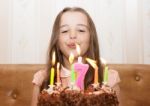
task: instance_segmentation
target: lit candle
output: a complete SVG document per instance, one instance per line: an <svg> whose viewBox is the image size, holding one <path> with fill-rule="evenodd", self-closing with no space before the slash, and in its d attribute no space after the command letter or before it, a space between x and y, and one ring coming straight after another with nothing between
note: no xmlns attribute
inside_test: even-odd
<svg viewBox="0 0 150 106"><path fill-rule="evenodd" d="M57 66L57 82L59 85L60 81L60 76L59 71L60 63L58 61Z"/></svg>
<svg viewBox="0 0 150 106"><path fill-rule="evenodd" d="M101 60L104 65L104 73L103 84L107 84L108 82L108 65L107 67L106 62L102 57Z"/></svg>
<svg viewBox="0 0 150 106"><path fill-rule="evenodd" d="M81 52L80 46L77 44L76 45L76 49L79 56L78 59L78 63L82 63L82 57L80 56Z"/></svg>
<svg viewBox="0 0 150 106"><path fill-rule="evenodd" d="M54 68L52 66L51 70L50 83L50 85L53 85L54 83Z"/></svg>
<svg viewBox="0 0 150 106"><path fill-rule="evenodd" d="M50 85L54 85L54 67L53 67L55 63L55 52L53 52L52 57L52 67L50 73L51 73L50 76Z"/></svg>
<svg viewBox="0 0 150 106"><path fill-rule="evenodd" d="M93 59L86 58L86 61L95 69L94 76L94 84L98 84L98 66L96 65L96 61L92 60Z"/></svg>
<svg viewBox="0 0 150 106"><path fill-rule="evenodd" d="M75 74L73 66L74 57L73 53L70 53L69 60L71 67L71 82L74 83L75 81Z"/></svg>
<svg viewBox="0 0 150 106"><path fill-rule="evenodd" d="M108 66L105 65L104 74L104 84L107 84L108 82Z"/></svg>
<svg viewBox="0 0 150 106"><path fill-rule="evenodd" d="M60 84L60 72L59 71L60 63L58 61L57 66L57 84Z"/></svg>
<svg viewBox="0 0 150 106"><path fill-rule="evenodd" d="M78 62L76 63L74 63L74 68L77 73L77 77L76 84L78 88L83 89L84 89L84 81L85 75L89 67L89 65L87 64L83 64L82 61L82 57L80 55L81 51L79 46L80 45L76 44L76 49L79 56L78 58Z"/></svg>

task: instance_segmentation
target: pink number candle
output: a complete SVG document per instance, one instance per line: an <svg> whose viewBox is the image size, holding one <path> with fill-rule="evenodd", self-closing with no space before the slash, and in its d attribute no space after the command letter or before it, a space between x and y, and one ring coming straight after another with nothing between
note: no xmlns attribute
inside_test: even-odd
<svg viewBox="0 0 150 106"><path fill-rule="evenodd" d="M82 61L82 57L80 55L81 51L79 46L80 45L76 44L76 49L79 56L78 58L78 62L74 64L74 68L77 73L77 77L76 84L80 89L84 89L84 81L85 75L89 67L89 65L87 64L83 64Z"/></svg>

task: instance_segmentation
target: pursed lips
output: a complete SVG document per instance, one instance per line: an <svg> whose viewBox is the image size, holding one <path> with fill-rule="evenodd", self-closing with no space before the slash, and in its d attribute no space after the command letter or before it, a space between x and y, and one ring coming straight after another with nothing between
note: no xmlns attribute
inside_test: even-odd
<svg viewBox="0 0 150 106"><path fill-rule="evenodd" d="M71 43L67 44L68 47L72 49L76 49L76 43Z"/></svg>

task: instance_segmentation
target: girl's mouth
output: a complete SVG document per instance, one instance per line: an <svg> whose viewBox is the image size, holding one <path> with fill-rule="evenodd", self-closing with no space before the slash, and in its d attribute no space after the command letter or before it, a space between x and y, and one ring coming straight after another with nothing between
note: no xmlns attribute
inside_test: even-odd
<svg viewBox="0 0 150 106"><path fill-rule="evenodd" d="M72 49L76 49L76 44L74 43L70 43L66 45L68 46L68 47Z"/></svg>

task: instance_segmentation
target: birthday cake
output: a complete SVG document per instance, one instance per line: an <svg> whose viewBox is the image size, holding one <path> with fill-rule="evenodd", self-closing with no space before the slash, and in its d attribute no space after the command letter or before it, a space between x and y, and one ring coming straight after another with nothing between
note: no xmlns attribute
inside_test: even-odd
<svg viewBox="0 0 150 106"><path fill-rule="evenodd" d="M48 90L43 90L40 94L38 100L38 106L118 106L119 104L116 94L113 90L108 87L99 87L93 88L95 87L91 86L86 90L78 90L67 88L62 89L62 88L57 89L57 88L52 92L48 92Z"/></svg>
<svg viewBox="0 0 150 106"><path fill-rule="evenodd" d="M108 82L108 69L105 65L104 78L103 85L100 85L98 81L98 67L96 63L97 62L91 59L87 58L86 57L86 61L94 68L94 82L91 86L90 84L84 91L84 81L85 75L88 70L89 66L88 64L83 64L82 61L82 57L78 57L78 62L73 64L73 55L71 55L69 56L69 60L71 67L71 83L69 87L64 88L61 86L59 74L59 64L57 64L57 82L55 86L54 83L54 67L51 68L50 84L48 89L44 89L40 94L38 98L38 102L37 106L118 106L119 104L115 91L113 91L110 87L106 86L107 83L105 82ZM77 78L75 78L75 70L77 73ZM53 67L54 63L54 61L52 65ZM54 59L55 58L51 59L54 60ZM74 65L74 69L73 67Z"/></svg>

